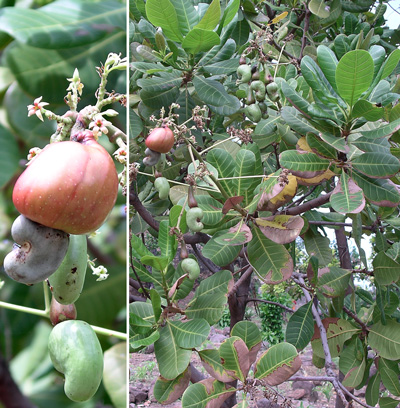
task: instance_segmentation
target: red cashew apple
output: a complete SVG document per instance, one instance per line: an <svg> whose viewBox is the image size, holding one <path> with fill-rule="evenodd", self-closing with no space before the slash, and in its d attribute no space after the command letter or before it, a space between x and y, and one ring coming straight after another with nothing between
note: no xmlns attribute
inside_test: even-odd
<svg viewBox="0 0 400 408"><path fill-rule="evenodd" d="M66 141L49 144L30 162L28 166L18 179L13 189L13 202L17 210L27 218L48 227L61 230L76 235L89 233L100 227L115 204L118 188L118 178L114 162L106 150L94 140L91 132L85 131L79 142L73 141Z"/></svg>
<svg viewBox="0 0 400 408"><path fill-rule="evenodd" d="M156 128L152 130L147 138L146 137L145 143L148 148L156 152L163 153L168 153L174 145L175 139L173 131L167 127L163 127L159 128Z"/></svg>

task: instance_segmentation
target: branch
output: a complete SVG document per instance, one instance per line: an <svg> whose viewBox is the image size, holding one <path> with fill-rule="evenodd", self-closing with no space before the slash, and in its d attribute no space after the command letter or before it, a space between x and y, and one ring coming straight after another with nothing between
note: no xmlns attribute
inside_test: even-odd
<svg viewBox="0 0 400 408"><path fill-rule="evenodd" d="M204 257L197 247L196 244L191 244L191 246L197 258L203 263L205 267L215 274L216 273L220 271L219 267L215 265L212 261Z"/></svg>
<svg viewBox="0 0 400 408"><path fill-rule="evenodd" d="M251 266L248 267L248 268L241 276L237 281L229 292L228 294L228 298L237 292L237 291L243 282L251 275L253 271L253 267Z"/></svg>
<svg viewBox="0 0 400 408"><path fill-rule="evenodd" d="M311 13L306 4L305 9L305 19L304 24L303 33L301 41L301 46L300 59L302 59L305 46L306 46L306 40L307 40L306 36L309 29L309 22Z"/></svg>
<svg viewBox="0 0 400 408"><path fill-rule="evenodd" d="M367 325L359 319L357 315L346 307L347 306L343 306L343 311L355 320L361 327L365 335L369 332Z"/></svg>
<svg viewBox="0 0 400 408"><path fill-rule="evenodd" d="M315 225L319 225L324 226L324 225L328 226L332 225L331 226L345 227L345 226L349 227L353 227L353 224L351 223L340 222L322 221L309 221L309 224ZM368 230L372 230L376 228L372 226L371 226L362 226L363 229Z"/></svg>
<svg viewBox="0 0 400 408"><path fill-rule="evenodd" d="M129 194L129 202L135 209L146 223L151 227L157 231L159 230L159 222L155 220L152 214L144 207L139 198L136 192L134 191L133 190L132 185Z"/></svg>
<svg viewBox="0 0 400 408"><path fill-rule="evenodd" d="M327 203L329 200L332 193L333 192L330 192L326 194L314 199L307 202L296 207L285 209L284 208L281 212L282 214L291 215L298 215L318 207L323 205Z"/></svg>
<svg viewBox="0 0 400 408"><path fill-rule="evenodd" d="M313 303L312 309L312 313L316 324L320 332L320 336L325 357L325 370L328 376L336 378L332 382L337 394L340 398L344 404L344 405L348 407L348 403L340 387L340 383L337 378L333 370L333 364L331 354L329 348L326 331L315 305ZM311 297L308 291L302 286L302 289L307 301L308 302L312 301ZM293 278L301 284L305 285L304 279L301 277Z"/></svg>
<svg viewBox="0 0 400 408"><path fill-rule="evenodd" d="M294 310L284 305L277 302L271 301L266 300L257 298L250 298L246 300L246 304L248 302L258 302L275 305L285 310L290 313L294 313Z"/></svg>
<svg viewBox="0 0 400 408"><path fill-rule="evenodd" d="M313 186L308 192L298 199L289 204L286 208L289 208L295 206L296 204L300 204L302 201L313 193L317 187L318 186Z"/></svg>

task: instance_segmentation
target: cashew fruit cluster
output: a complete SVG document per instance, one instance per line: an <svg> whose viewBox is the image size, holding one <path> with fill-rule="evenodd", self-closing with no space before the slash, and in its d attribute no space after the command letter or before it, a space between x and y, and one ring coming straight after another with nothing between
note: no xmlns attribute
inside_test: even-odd
<svg viewBox="0 0 400 408"><path fill-rule="evenodd" d="M239 89L237 92L237 96L242 98L246 106L244 112L247 118L256 123L263 119L268 119L268 104L270 104L278 101L279 99L278 87L269 73L267 67L261 64L260 68L254 67L246 63L245 59L241 59L241 65L237 68L237 73Z"/></svg>
<svg viewBox="0 0 400 408"><path fill-rule="evenodd" d="M168 153L172 148L175 142L174 132L168 127L164 126L165 127L154 128L147 137L145 141L146 146L145 155L143 162L146 166L155 166L160 159L162 153Z"/></svg>
<svg viewBox="0 0 400 408"><path fill-rule="evenodd" d="M94 396L101 382L103 371L103 354L101 346L96 334L90 325L84 321L76 320L68 320L58 324L52 329L49 339L48 347L51 360L56 370L64 374L65 379L64 390L67 397L76 402L83 402L88 400Z"/></svg>

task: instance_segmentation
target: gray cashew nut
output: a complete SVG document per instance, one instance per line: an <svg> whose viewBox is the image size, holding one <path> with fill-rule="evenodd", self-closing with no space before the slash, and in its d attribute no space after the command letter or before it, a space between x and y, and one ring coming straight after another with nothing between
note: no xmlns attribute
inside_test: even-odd
<svg viewBox="0 0 400 408"><path fill-rule="evenodd" d="M147 166L154 166L158 163L159 159L160 161L161 153L157 152L154 151L149 148L146 148L145 152L146 156L143 160L143 163Z"/></svg>
<svg viewBox="0 0 400 408"><path fill-rule="evenodd" d="M16 281L27 284L34 284L43 281L56 271L64 258L68 249L69 243L69 234L62 231L47 227L32 221L21 215L14 222L11 230L11 234L15 242L13 250L4 258L4 267L5 271L9 277Z"/></svg>

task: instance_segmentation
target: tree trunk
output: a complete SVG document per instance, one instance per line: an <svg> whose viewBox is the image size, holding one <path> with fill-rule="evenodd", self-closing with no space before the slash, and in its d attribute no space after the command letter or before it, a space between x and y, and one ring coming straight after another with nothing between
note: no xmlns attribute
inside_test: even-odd
<svg viewBox="0 0 400 408"><path fill-rule="evenodd" d="M228 303L231 317L230 318L230 329L232 330L233 326L244 318L249 291L251 280L252 274L249 275L241 284L238 288L236 292L232 294L228 297ZM232 407L237 403L235 393L225 401L224 407L228 408ZM235 387L237 386L237 381L232 382L227 384L230 386Z"/></svg>
<svg viewBox="0 0 400 408"><path fill-rule="evenodd" d="M344 269L352 269L351 259L348 245L347 236L346 238L344 227L335 230L336 239L338 250L340 263L340 267ZM345 407L341 399L337 395L335 403L335 408L343 408ZM339 381L342 381L344 378L344 374L341 372L339 372ZM346 400L347 399L350 398L346 396Z"/></svg>

